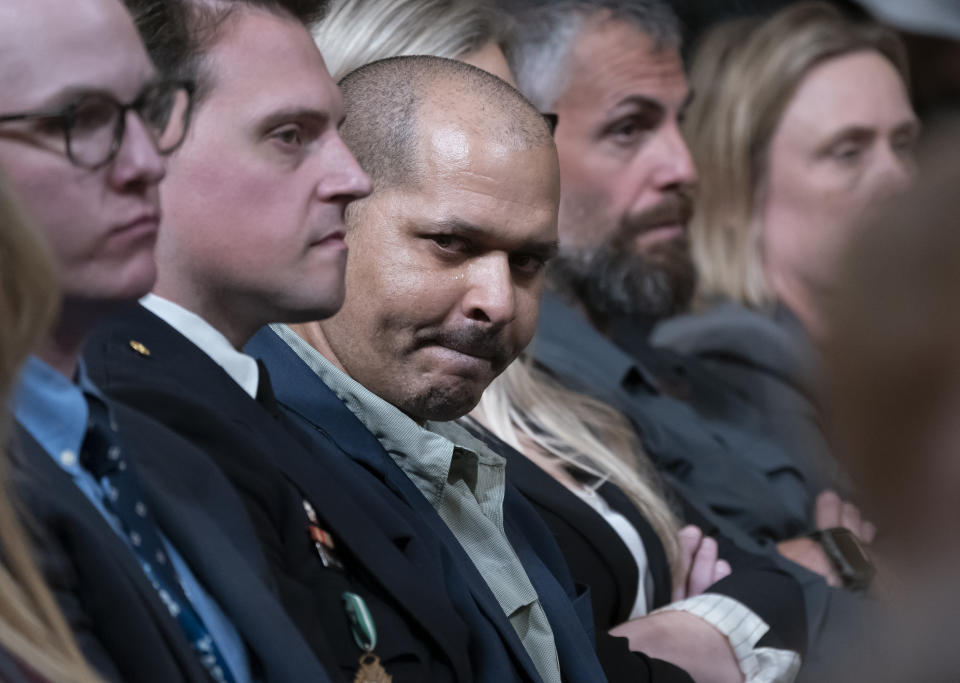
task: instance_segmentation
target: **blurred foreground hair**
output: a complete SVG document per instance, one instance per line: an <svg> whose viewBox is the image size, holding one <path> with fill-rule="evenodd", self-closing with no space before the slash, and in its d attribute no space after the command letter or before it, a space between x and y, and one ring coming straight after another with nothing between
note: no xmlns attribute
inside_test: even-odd
<svg viewBox="0 0 960 683"><path fill-rule="evenodd" d="M39 573L5 486L0 485L0 600L0 645L18 661L50 683L94 683L99 680L85 662L59 609ZM21 364L49 330L58 306L59 298L51 257L38 238L29 228L9 192L5 179L0 175L0 397L6 406ZM0 429L0 448L9 442L8 418L5 413ZM8 462L5 449L0 462L0 472L5 483Z"/></svg>
<svg viewBox="0 0 960 683"><path fill-rule="evenodd" d="M481 422L499 438L520 452L528 452L531 446L572 472L587 475L595 479L597 486L609 482L622 489L654 529L664 548L674 579L680 570L679 522L665 499L660 477L640 444L628 419L609 405L563 387L545 371L521 355L485 391L478 407L482 417Z"/></svg>
<svg viewBox="0 0 960 683"><path fill-rule="evenodd" d="M934 158L922 153L918 182L894 203L874 208L848 246L831 297L818 303L826 313L827 333L823 346L824 371L835 452L856 481L864 510L882 531L872 551L878 560L878 578L885 579L885 609L843 644L837 671L829 680L877 683L955 680L960 664L955 635L960 627L960 593L956 579L960 553L956 540L960 530L960 419L960 226L960 155L960 126L951 131L927 134Z"/></svg>

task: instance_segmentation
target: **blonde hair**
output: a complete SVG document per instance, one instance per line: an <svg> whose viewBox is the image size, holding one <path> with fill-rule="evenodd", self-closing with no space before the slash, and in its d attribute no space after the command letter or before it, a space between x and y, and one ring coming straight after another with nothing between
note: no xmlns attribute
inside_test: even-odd
<svg viewBox="0 0 960 683"><path fill-rule="evenodd" d="M0 488L0 546L3 560L0 564L0 646L33 671L52 683L96 683L99 679L86 664L54 599L44 583L33 560L30 548L8 495ZM51 257L25 223L7 188L4 178L0 177L0 336L0 395L5 403L22 362L52 323L58 304L58 292ZM5 443L6 423L0 435L0 443Z"/></svg>
<svg viewBox="0 0 960 683"><path fill-rule="evenodd" d="M674 579L680 570L679 522L664 497L659 477L643 450L628 419L607 404L563 387L546 372L523 357L511 364L485 391L479 405L479 420L502 440L521 452L529 451L521 443L525 438L540 450L566 467L614 484L628 496L655 530L664 547Z"/></svg>
<svg viewBox="0 0 960 683"><path fill-rule="evenodd" d="M697 191L696 209L690 224L691 248L699 279L698 299L700 303L722 295L751 307L761 307L775 301L762 264L761 224L758 212L769 145L784 112L801 81L815 67L828 60L858 51L875 51L890 61L906 83L908 75L904 45L894 33L874 23L848 19L837 9L822 1L792 4L763 22L744 20L720 26L708 34L697 51L690 71L691 89L697 94L686 116L684 131L701 179Z"/></svg>
<svg viewBox="0 0 960 683"><path fill-rule="evenodd" d="M492 41L503 45L504 28L499 15L478 0L332 0L324 18L315 28L313 34L333 78L337 81L361 66L385 58L399 56L425 55L455 59L477 50Z"/></svg>

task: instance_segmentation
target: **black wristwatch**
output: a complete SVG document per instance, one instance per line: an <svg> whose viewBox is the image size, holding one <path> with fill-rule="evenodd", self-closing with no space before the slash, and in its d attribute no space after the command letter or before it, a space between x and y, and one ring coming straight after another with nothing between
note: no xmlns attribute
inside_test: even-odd
<svg viewBox="0 0 960 683"><path fill-rule="evenodd" d="M842 579L844 587L856 591L865 591L869 586L875 573L875 569L869 557L857 538L849 529L842 527L834 527L812 532L808 536L820 544L828 558Z"/></svg>

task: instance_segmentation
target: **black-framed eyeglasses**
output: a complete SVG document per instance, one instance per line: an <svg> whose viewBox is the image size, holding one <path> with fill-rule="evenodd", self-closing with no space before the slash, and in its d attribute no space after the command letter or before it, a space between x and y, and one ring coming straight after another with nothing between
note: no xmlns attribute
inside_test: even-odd
<svg viewBox="0 0 960 683"><path fill-rule="evenodd" d="M134 101L124 104L105 93L89 93L82 95L58 111L39 111L0 115L0 123L23 121L36 121L40 123L40 133L62 133L67 157L76 166L89 169L98 169L113 160L121 147L125 132L127 113L133 110L142 121L160 154L169 154L181 144L186 135L192 107L194 85L191 81L159 80L147 85Z"/></svg>

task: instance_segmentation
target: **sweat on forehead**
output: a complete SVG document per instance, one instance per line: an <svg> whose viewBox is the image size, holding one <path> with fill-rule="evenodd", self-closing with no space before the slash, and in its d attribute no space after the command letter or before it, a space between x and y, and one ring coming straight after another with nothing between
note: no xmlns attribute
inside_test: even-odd
<svg viewBox="0 0 960 683"><path fill-rule="evenodd" d="M418 142L425 126L439 118L498 144L519 149L554 145L550 128L538 110L512 86L485 71L458 61L435 57L416 56L385 59L364 66L347 75L339 84L343 94L346 120L340 132L344 140L379 189L416 182L421 167L417 158Z"/></svg>

